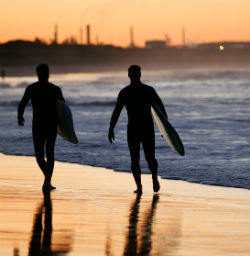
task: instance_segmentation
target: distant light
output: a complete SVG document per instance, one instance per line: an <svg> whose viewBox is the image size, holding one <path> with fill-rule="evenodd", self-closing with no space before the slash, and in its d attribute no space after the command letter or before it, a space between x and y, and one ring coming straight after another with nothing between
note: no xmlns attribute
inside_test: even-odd
<svg viewBox="0 0 250 256"><path fill-rule="evenodd" d="M220 45L219 48L222 52L224 50L224 46L222 45Z"/></svg>

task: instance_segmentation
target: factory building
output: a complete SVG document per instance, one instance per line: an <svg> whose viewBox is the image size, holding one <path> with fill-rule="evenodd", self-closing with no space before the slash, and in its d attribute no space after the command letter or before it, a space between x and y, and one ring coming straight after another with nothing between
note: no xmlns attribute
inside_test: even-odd
<svg viewBox="0 0 250 256"><path fill-rule="evenodd" d="M146 41L145 44L145 48L150 48L148 49L153 48L166 48L166 41L164 40L148 40L150 41Z"/></svg>

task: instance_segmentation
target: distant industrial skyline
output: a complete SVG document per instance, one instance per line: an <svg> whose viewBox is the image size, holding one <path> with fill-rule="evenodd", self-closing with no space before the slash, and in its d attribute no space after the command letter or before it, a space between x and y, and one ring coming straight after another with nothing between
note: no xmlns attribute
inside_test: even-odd
<svg viewBox="0 0 250 256"><path fill-rule="evenodd" d="M55 0L48 2L41 0L32 1L28 0L22 1L16 0L6 1L1 3L0 20L0 28L1 32L0 43L17 39L32 40L36 37L43 39L47 42L51 42L57 32L57 42L62 43L65 39L76 39L78 42L86 44L86 25L89 24L91 29L89 40L93 43L113 44L113 45L126 47L130 46L132 37L134 45L144 47L145 41L152 40L160 40L171 39L171 45L180 45L192 43L200 43L222 41L249 41L250 21L250 0L211 0L207 1L193 0L180 0L176 1L158 0L139 0L135 1L129 0L87 0L83 1L77 0ZM58 27L55 33L55 24Z"/></svg>
<svg viewBox="0 0 250 256"><path fill-rule="evenodd" d="M58 26L56 23L54 26L54 31L52 36L48 41L42 38L36 37L32 40L33 39L25 39L21 38L13 39L8 40L7 42L13 41L32 41L30 42L40 41L46 44L67 44L90 45L112 45L114 44L107 44L104 42L100 42L97 34L95 40L91 40L91 27L89 23L85 27L85 33L84 33L84 28L80 26L79 33L79 37L75 36L69 36L60 42L58 39ZM130 32L129 38L130 42L124 48L131 48L138 47L143 48L160 47L179 46L183 46L192 47L201 45L206 44L210 44L210 45L218 43L244 43L245 48L245 43L250 40L245 40L238 41L234 40L226 41L199 42L193 42L191 41L187 42L186 37L186 32L185 28L181 28L181 43L177 45L171 44L171 38L165 33L165 39L157 39L145 40L143 45L139 45L135 44L134 39L134 29L132 26L129 28ZM123 47L125 46L114 45L119 47ZM0 42L1 44L6 42ZM85 34L85 37L82 35Z"/></svg>

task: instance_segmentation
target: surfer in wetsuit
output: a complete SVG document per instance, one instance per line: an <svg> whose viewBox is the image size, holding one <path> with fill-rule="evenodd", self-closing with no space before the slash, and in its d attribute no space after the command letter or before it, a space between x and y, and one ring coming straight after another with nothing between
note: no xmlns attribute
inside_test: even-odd
<svg viewBox="0 0 250 256"><path fill-rule="evenodd" d="M49 82L49 69L48 65L44 64L40 64L36 69L38 78L38 82L33 83L26 88L24 95L18 107L18 125L23 126L25 121L23 117L25 107L30 99L32 104L33 110L33 123L32 127L34 148L37 162L44 175L44 180L43 189L48 190L56 188L51 185L51 180L54 167L54 149L57 133L57 121L55 105L57 99L60 100L65 101L60 88L56 86ZM44 155L44 150L46 147L46 152L47 160L45 160Z"/></svg>
<svg viewBox="0 0 250 256"><path fill-rule="evenodd" d="M151 113L151 106L153 101L157 104L163 113L167 116L163 103L157 94L153 87L143 84L140 79L141 77L141 66L133 65L128 68L128 76L131 82L129 85L121 90L118 96L117 102L111 118L108 138L111 144L115 138L114 132L114 128L119 118L122 108L125 106L127 110L128 118L127 137L131 158L131 168L137 187L136 193L142 193L141 175L141 171L139 162L140 158L140 145L142 144L144 151L145 157L152 174L153 188L155 192L159 192L160 186L157 177L157 171L158 165L155 156L155 143L154 126Z"/></svg>

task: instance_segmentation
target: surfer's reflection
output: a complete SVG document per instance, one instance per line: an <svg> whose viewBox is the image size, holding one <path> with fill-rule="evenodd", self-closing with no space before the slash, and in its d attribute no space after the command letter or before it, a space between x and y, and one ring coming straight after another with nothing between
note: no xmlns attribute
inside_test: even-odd
<svg viewBox="0 0 250 256"><path fill-rule="evenodd" d="M154 195L152 201L151 205L148 211L146 212L144 221L142 223L142 228L140 234L138 234L137 230L138 222L139 206L140 204L141 194L138 194L135 200L132 204L130 210L129 223L128 230L128 234L126 238L126 243L123 256L124 254L125 256L132 255L149 255L149 254L151 250L152 241L151 243L152 227L153 219L157 203L159 199L159 195L157 194ZM138 237L140 237L140 241L138 241Z"/></svg>
<svg viewBox="0 0 250 256"><path fill-rule="evenodd" d="M13 256L19 256L19 248L14 248L13 251Z"/></svg>
<svg viewBox="0 0 250 256"><path fill-rule="evenodd" d="M52 250L51 242L52 238L52 230L53 232L52 223L52 203L50 195L50 191L43 191L44 199L39 205L36 211L34 218L33 226L32 230L32 234L29 246L29 256L37 256L48 255L46 256L55 255L60 255L67 254L70 250L70 243L66 242L64 238L64 243L59 245L59 249ZM67 240L70 241L71 239Z"/></svg>

